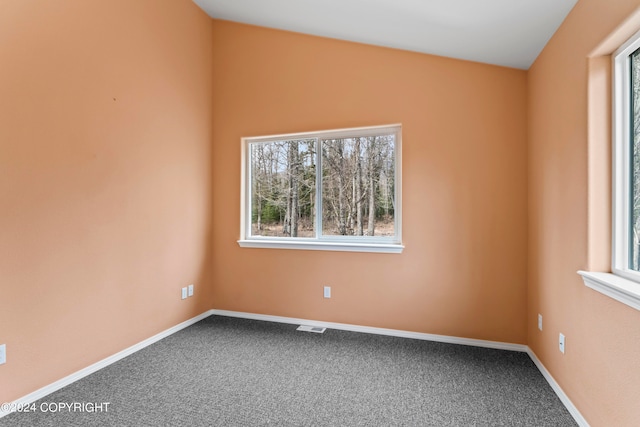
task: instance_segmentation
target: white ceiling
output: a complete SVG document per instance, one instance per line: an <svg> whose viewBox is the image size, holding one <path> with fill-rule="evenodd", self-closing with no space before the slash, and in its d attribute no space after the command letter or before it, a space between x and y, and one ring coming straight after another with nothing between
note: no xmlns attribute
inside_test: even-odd
<svg viewBox="0 0 640 427"><path fill-rule="evenodd" d="M333 38L444 56L523 69L528 69L578 0L192 0L211 17L226 20Z"/></svg>

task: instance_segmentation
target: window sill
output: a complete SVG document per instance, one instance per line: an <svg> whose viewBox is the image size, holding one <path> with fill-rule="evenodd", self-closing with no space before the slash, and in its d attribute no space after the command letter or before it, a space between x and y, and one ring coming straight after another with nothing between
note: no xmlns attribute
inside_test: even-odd
<svg viewBox="0 0 640 427"><path fill-rule="evenodd" d="M314 250L335 251L361 252L378 253L402 253L404 246L399 244L383 244L336 242L329 242L307 241L296 242L286 241L264 240L238 240L239 247L256 248L281 249Z"/></svg>
<svg viewBox="0 0 640 427"><path fill-rule="evenodd" d="M609 273L597 272L577 271L582 277L586 286L640 311L640 284L625 278Z"/></svg>

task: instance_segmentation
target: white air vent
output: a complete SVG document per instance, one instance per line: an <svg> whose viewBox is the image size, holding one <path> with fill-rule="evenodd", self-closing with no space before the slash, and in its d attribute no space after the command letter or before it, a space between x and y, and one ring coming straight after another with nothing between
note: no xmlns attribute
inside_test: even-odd
<svg viewBox="0 0 640 427"><path fill-rule="evenodd" d="M323 333L326 329L327 328L314 326L301 325L296 329L299 331L311 332L318 333Z"/></svg>

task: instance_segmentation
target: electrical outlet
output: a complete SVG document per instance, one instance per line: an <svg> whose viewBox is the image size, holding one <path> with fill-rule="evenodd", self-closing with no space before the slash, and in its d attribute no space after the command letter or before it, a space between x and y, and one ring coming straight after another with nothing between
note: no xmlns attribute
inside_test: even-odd
<svg viewBox="0 0 640 427"><path fill-rule="evenodd" d="M0 365L7 363L6 362L6 344L2 344L1 346L0 344Z"/></svg>
<svg viewBox="0 0 640 427"><path fill-rule="evenodd" d="M538 328L541 332L543 329L543 319L541 314L538 314Z"/></svg>
<svg viewBox="0 0 640 427"><path fill-rule="evenodd" d="M559 335L559 348L560 352L564 354L565 352L565 337L561 332Z"/></svg>
<svg viewBox="0 0 640 427"><path fill-rule="evenodd" d="M181 297L183 300L187 298L188 295L188 291L187 287L183 287L181 290Z"/></svg>
<svg viewBox="0 0 640 427"><path fill-rule="evenodd" d="M188 296L190 297L194 295L194 285L192 284L188 286Z"/></svg>
<svg viewBox="0 0 640 427"><path fill-rule="evenodd" d="M331 287L329 286L324 286L324 298L331 298Z"/></svg>

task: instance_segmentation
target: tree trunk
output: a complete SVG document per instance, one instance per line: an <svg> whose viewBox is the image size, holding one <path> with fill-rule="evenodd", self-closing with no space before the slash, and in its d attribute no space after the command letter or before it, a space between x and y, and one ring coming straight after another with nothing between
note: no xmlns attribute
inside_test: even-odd
<svg viewBox="0 0 640 427"><path fill-rule="evenodd" d="M359 236L363 236L363 206L362 173L362 166L360 157L361 143L361 138L356 138L355 141L354 153L355 163L355 175L354 179L355 183L355 194L354 201L355 199L356 220L355 235Z"/></svg>
<svg viewBox="0 0 640 427"><path fill-rule="evenodd" d="M338 204L337 221L338 235L346 235L346 211L345 180L344 153L343 146L344 148L344 140L339 140L337 144L337 160L336 162L339 166L337 177L338 179Z"/></svg>
<svg viewBox="0 0 640 427"><path fill-rule="evenodd" d="M287 149L287 189L286 212L283 229L283 233L292 237L297 237L298 231L299 204L298 187L299 176L298 147L298 141L289 141Z"/></svg>
<svg viewBox="0 0 640 427"><path fill-rule="evenodd" d="M368 210L369 208L368 217L368 221L367 236L374 236L375 230L375 197L374 176L373 165L371 165L368 175Z"/></svg>

